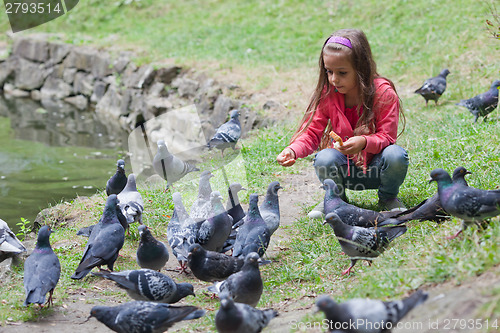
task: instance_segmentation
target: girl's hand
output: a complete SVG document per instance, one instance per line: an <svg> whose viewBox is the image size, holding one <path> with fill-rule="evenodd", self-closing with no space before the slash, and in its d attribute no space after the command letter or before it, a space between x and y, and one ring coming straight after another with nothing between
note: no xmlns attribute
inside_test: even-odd
<svg viewBox="0 0 500 333"><path fill-rule="evenodd" d="M358 153L363 150L366 146L367 142L365 137L361 136L354 136L345 141L344 142L343 146L340 146L336 148L337 150L345 155L353 155Z"/></svg>
<svg viewBox="0 0 500 333"><path fill-rule="evenodd" d="M291 149L287 147L277 156L276 161L281 165L285 167L287 167L291 166L295 163L296 159L295 152Z"/></svg>

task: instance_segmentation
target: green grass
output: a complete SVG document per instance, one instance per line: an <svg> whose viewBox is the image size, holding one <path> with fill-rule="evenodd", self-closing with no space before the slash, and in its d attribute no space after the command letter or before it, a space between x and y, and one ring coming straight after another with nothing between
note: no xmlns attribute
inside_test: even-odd
<svg viewBox="0 0 500 333"><path fill-rule="evenodd" d="M283 82L291 74L300 83L315 75L318 52L324 39L334 30L345 27L362 28L368 35L380 73L394 80L402 99L407 122L405 131L397 142L409 151L410 165L407 177L400 191L400 197L407 206L412 206L435 193L437 185L427 183L431 169L442 167L450 172L461 164L474 173L466 178L471 186L486 189L498 188L500 176L500 117L498 109L491 113L487 122L472 123L473 116L465 109L454 105L461 99L471 97L488 89L492 81L500 78L499 41L492 38L485 29L485 20L490 18L489 1L463 0L448 0L425 2L400 0L382 3L374 0L325 2L279 1L268 2L194 1L175 2L149 0L108 2L89 0L80 3L69 14L33 30L37 32L65 32L65 42L76 44L91 44L116 50L131 49L138 52L137 63L156 62L169 58L182 65L191 64L219 73L245 72L254 89L263 89L278 81L283 92L295 82ZM291 237L283 242L273 264L262 267L265 291L259 306L272 307L288 299L298 299L305 304L312 304L315 295L328 293L341 300L357 297L393 299L419 287L450 281L457 283L473 278L500 263L498 243L500 228L499 218L493 218L490 227L483 231L470 228L454 242L444 239L460 228L459 220L452 220L440 226L429 222L411 222L406 234L395 241L392 247L369 266L359 261L350 277L343 277L339 273L349 265L330 227L308 219L305 214L310 207L304 207L304 211L286 231ZM276 156L287 144L303 110L286 108L287 117L273 128L254 130L241 143L240 153L244 161L245 176L237 172L242 167L228 168L231 179L245 183L248 191L241 193L242 201L247 202L249 192L263 194L271 181L311 168L311 157L301 160L291 168L283 168L275 163ZM55 294L55 305L64 305L69 293L79 288L91 288L98 281L95 276L76 283L69 278L80 257L85 244L84 239L66 243L79 228L59 219L64 223L51 238L63 266L72 268L64 271ZM0 322L34 320L40 316L49 316L53 309L38 311L23 308L22 268L15 268L7 277L8 288L0 289ZM158 238L166 239L166 225L172 213L171 193L164 193L162 186L143 185L140 189L146 203L144 220ZM447 89L436 107L431 102L426 109L423 98L413 93L425 80L445 67L451 69ZM90 203L75 201L71 209L60 216L82 213L87 219L78 218L80 226L95 223L102 212L104 195L100 194ZM133 230L116 265L119 270L136 267L133 259L138 238ZM375 191L347 192L351 202L375 210L377 199ZM206 318L192 323L193 329L213 330L214 311L210 311ZM493 319L500 314L499 305L492 302L485 305L481 315ZM187 184L177 189L185 193L186 206L195 199L196 185ZM217 302L198 295L192 304L216 310ZM313 87L305 87L301 94L290 97L291 105L307 98ZM219 173L212 184L225 195L223 179ZM323 319L321 315L306 314L301 320L305 322ZM127 299L122 293L111 293L106 296ZM8 23L2 18L0 29L8 30ZM254 106L255 111L265 115L266 111ZM499 295L496 287L490 295Z"/></svg>

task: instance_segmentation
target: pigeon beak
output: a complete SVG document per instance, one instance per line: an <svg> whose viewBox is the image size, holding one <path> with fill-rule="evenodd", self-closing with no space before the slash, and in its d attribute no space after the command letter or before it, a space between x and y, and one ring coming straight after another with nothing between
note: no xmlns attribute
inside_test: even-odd
<svg viewBox="0 0 500 333"><path fill-rule="evenodd" d="M429 184L433 182L435 180L433 178L429 178L428 181Z"/></svg>

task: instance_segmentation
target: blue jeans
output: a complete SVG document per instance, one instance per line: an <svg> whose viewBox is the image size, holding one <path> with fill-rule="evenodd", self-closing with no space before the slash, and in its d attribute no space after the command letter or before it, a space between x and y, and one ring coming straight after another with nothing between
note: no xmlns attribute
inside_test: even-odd
<svg viewBox="0 0 500 333"><path fill-rule="evenodd" d="M314 167L319 180L323 183L324 179L330 178L335 181L340 191L339 195L344 195L344 189L357 190L374 189L378 189L378 195L380 200L385 200L396 198L400 187L406 176L409 163L408 155L405 149L395 144L387 146L381 153L374 156L371 162L367 167L366 173L360 168L356 167L351 160L349 164L350 170L349 177L347 170L347 157L335 149L331 148L324 149L318 152L314 159Z"/></svg>

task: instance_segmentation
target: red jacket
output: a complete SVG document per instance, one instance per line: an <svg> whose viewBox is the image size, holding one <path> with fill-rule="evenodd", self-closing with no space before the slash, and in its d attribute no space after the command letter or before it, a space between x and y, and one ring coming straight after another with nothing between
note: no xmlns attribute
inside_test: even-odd
<svg viewBox="0 0 500 333"><path fill-rule="evenodd" d="M344 141L353 136L354 130L345 115L344 95L332 89L328 95L324 97L315 113L312 121L307 129L293 142L289 146L295 153L297 158L303 158L317 151L321 138L330 119L333 131L337 133ZM379 153L387 146L396 142L399 117L399 99L396 93L387 80L382 78L378 78L374 80L376 91L372 110L375 114L375 133L368 135L363 135L366 139L367 143L365 149L362 151L364 159L364 165L369 164L373 156Z"/></svg>

